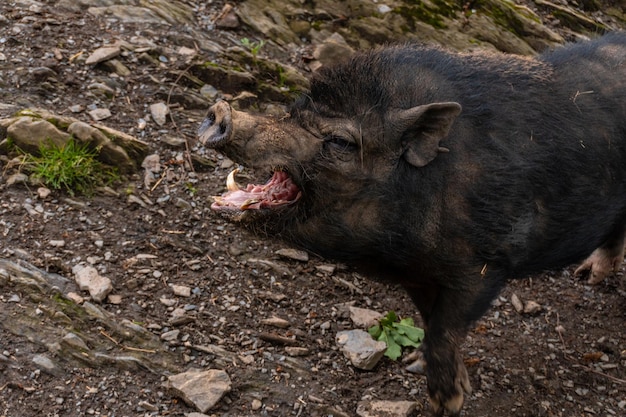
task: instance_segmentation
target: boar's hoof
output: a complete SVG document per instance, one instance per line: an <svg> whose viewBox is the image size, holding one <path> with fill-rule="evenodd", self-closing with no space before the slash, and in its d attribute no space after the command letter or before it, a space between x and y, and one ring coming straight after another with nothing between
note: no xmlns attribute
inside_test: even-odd
<svg viewBox="0 0 626 417"><path fill-rule="evenodd" d="M454 390L453 392L449 389L438 391L430 389L430 402L436 416L443 416L446 411L451 416L459 416L462 408L464 400L464 393L471 394L472 390L467 371L462 361L458 361L457 366L456 375L454 381Z"/></svg>
<svg viewBox="0 0 626 417"><path fill-rule="evenodd" d="M232 111L230 105L224 101L219 101L209 109L207 115L201 124L198 130L198 138L203 145L208 146L214 146L230 138L232 131Z"/></svg>
<svg viewBox="0 0 626 417"><path fill-rule="evenodd" d="M604 247L600 247L593 252L575 271L575 275L579 275L588 270L589 272L588 284L593 285L597 284L603 281L605 277L617 271L623 260L624 256L623 252L616 254L611 253L611 251Z"/></svg>

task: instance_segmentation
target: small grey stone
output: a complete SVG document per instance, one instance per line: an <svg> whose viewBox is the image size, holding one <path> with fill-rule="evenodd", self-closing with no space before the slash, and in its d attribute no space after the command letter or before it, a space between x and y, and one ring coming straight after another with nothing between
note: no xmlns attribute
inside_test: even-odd
<svg viewBox="0 0 626 417"><path fill-rule="evenodd" d="M161 334L161 339L167 341L173 341L177 339L180 333L180 330L176 329Z"/></svg>
<svg viewBox="0 0 626 417"><path fill-rule="evenodd" d="M166 104L162 102L158 102L150 105L150 112L153 119L159 126L164 126L167 121L167 116L169 113L169 109Z"/></svg>
<svg viewBox="0 0 626 417"><path fill-rule="evenodd" d="M218 94L219 93L217 89L211 85L207 84L206 84L202 86L200 90L200 94L204 97L211 100L216 98Z"/></svg>
<svg viewBox="0 0 626 417"><path fill-rule="evenodd" d="M70 332L65 335L62 339L62 343L73 348L77 349L81 351L89 351L89 347L86 344L80 337L75 334Z"/></svg>
<svg viewBox="0 0 626 417"><path fill-rule="evenodd" d="M51 375L56 376L60 376L63 372L57 365L56 363L51 360L48 356L40 354L33 356L32 362L36 365L43 371Z"/></svg>
<svg viewBox="0 0 626 417"><path fill-rule="evenodd" d="M90 111L89 110L89 115L91 116L94 121L100 121L108 118L112 116L112 114L110 110L105 108L97 108Z"/></svg>
<svg viewBox="0 0 626 417"><path fill-rule="evenodd" d="M175 206L178 208L183 209L191 209L192 207L190 203L185 200L181 198L177 198L175 202Z"/></svg>

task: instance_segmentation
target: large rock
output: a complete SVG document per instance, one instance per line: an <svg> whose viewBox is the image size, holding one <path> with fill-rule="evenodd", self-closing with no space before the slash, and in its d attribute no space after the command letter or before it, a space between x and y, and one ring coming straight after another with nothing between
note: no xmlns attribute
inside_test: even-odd
<svg viewBox="0 0 626 417"><path fill-rule="evenodd" d="M308 38L316 44L337 31L351 47L363 48L395 41L416 40L421 42L441 44L453 49L466 50L478 47L499 50L511 53L530 55L563 42L563 38L542 22L540 17L528 7L509 0L486 0L475 4L469 9L464 9L462 3L443 1L413 1L391 0L376 2L360 0L303 2L299 0L272 1L248 0L238 5L237 14L241 21L255 30L264 38L272 40L279 45L298 44ZM590 15L586 15L567 6L558 5L546 0L541 0L540 4L553 9L568 27L577 32L590 35L607 29L607 25ZM616 9L611 14L622 21L623 14Z"/></svg>
<svg viewBox="0 0 626 417"><path fill-rule="evenodd" d="M62 147L72 138L93 148L98 150L97 159L106 164L117 168L123 173L130 173L135 171L148 153L148 144L120 131L98 124L91 125L70 117L57 115L43 109L25 109L18 112L14 117L0 120L0 126L4 126L0 133L5 132L6 137L11 139L16 146L25 152L37 155L42 147L51 146ZM6 139L1 134L0 141ZM5 152L9 149L4 147Z"/></svg>
<svg viewBox="0 0 626 417"><path fill-rule="evenodd" d="M112 17L124 22L133 23L147 23L172 25L179 24L188 24L193 22L193 10L184 2L176 0L74 0L60 0L55 6L64 9L79 12L86 10L92 15L110 18Z"/></svg>
<svg viewBox="0 0 626 417"><path fill-rule="evenodd" d="M27 153L38 154L41 147L51 146L62 147L70 140L71 135L58 129L55 125L43 119L27 116L22 116L14 119L12 123L7 128L7 137L13 140L16 146Z"/></svg>

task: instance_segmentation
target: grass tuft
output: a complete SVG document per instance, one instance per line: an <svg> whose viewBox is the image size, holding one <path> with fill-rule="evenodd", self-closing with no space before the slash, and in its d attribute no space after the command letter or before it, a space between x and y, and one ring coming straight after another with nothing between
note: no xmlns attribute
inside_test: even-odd
<svg viewBox="0 0 626 417"><path fill-rule="evenodd" d="M62 146L58 146L50 143L40 146L40 156L28 155L27 160L27 168L32 174L49 188L59 190L63 189L71 195L79 194L92 195L96 186L107 185L120 179L116 169L105 165L95 159L98 153L97 149L89 149L88 145L78 144L75 140L71 140Z"/></svg>

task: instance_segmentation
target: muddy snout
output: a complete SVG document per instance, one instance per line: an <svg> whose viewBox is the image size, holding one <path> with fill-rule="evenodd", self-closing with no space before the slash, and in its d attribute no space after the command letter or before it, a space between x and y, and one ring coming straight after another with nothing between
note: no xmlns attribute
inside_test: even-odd
<svg viewBox="0 0 626 417"><path fill-rule="evenodd" d="M231 107L226 101L219 101L210 107L205 118L198 129L198 140L205 146L210 147L214 147L229 139L232 133L233 128L232 111Z"/></svg>

